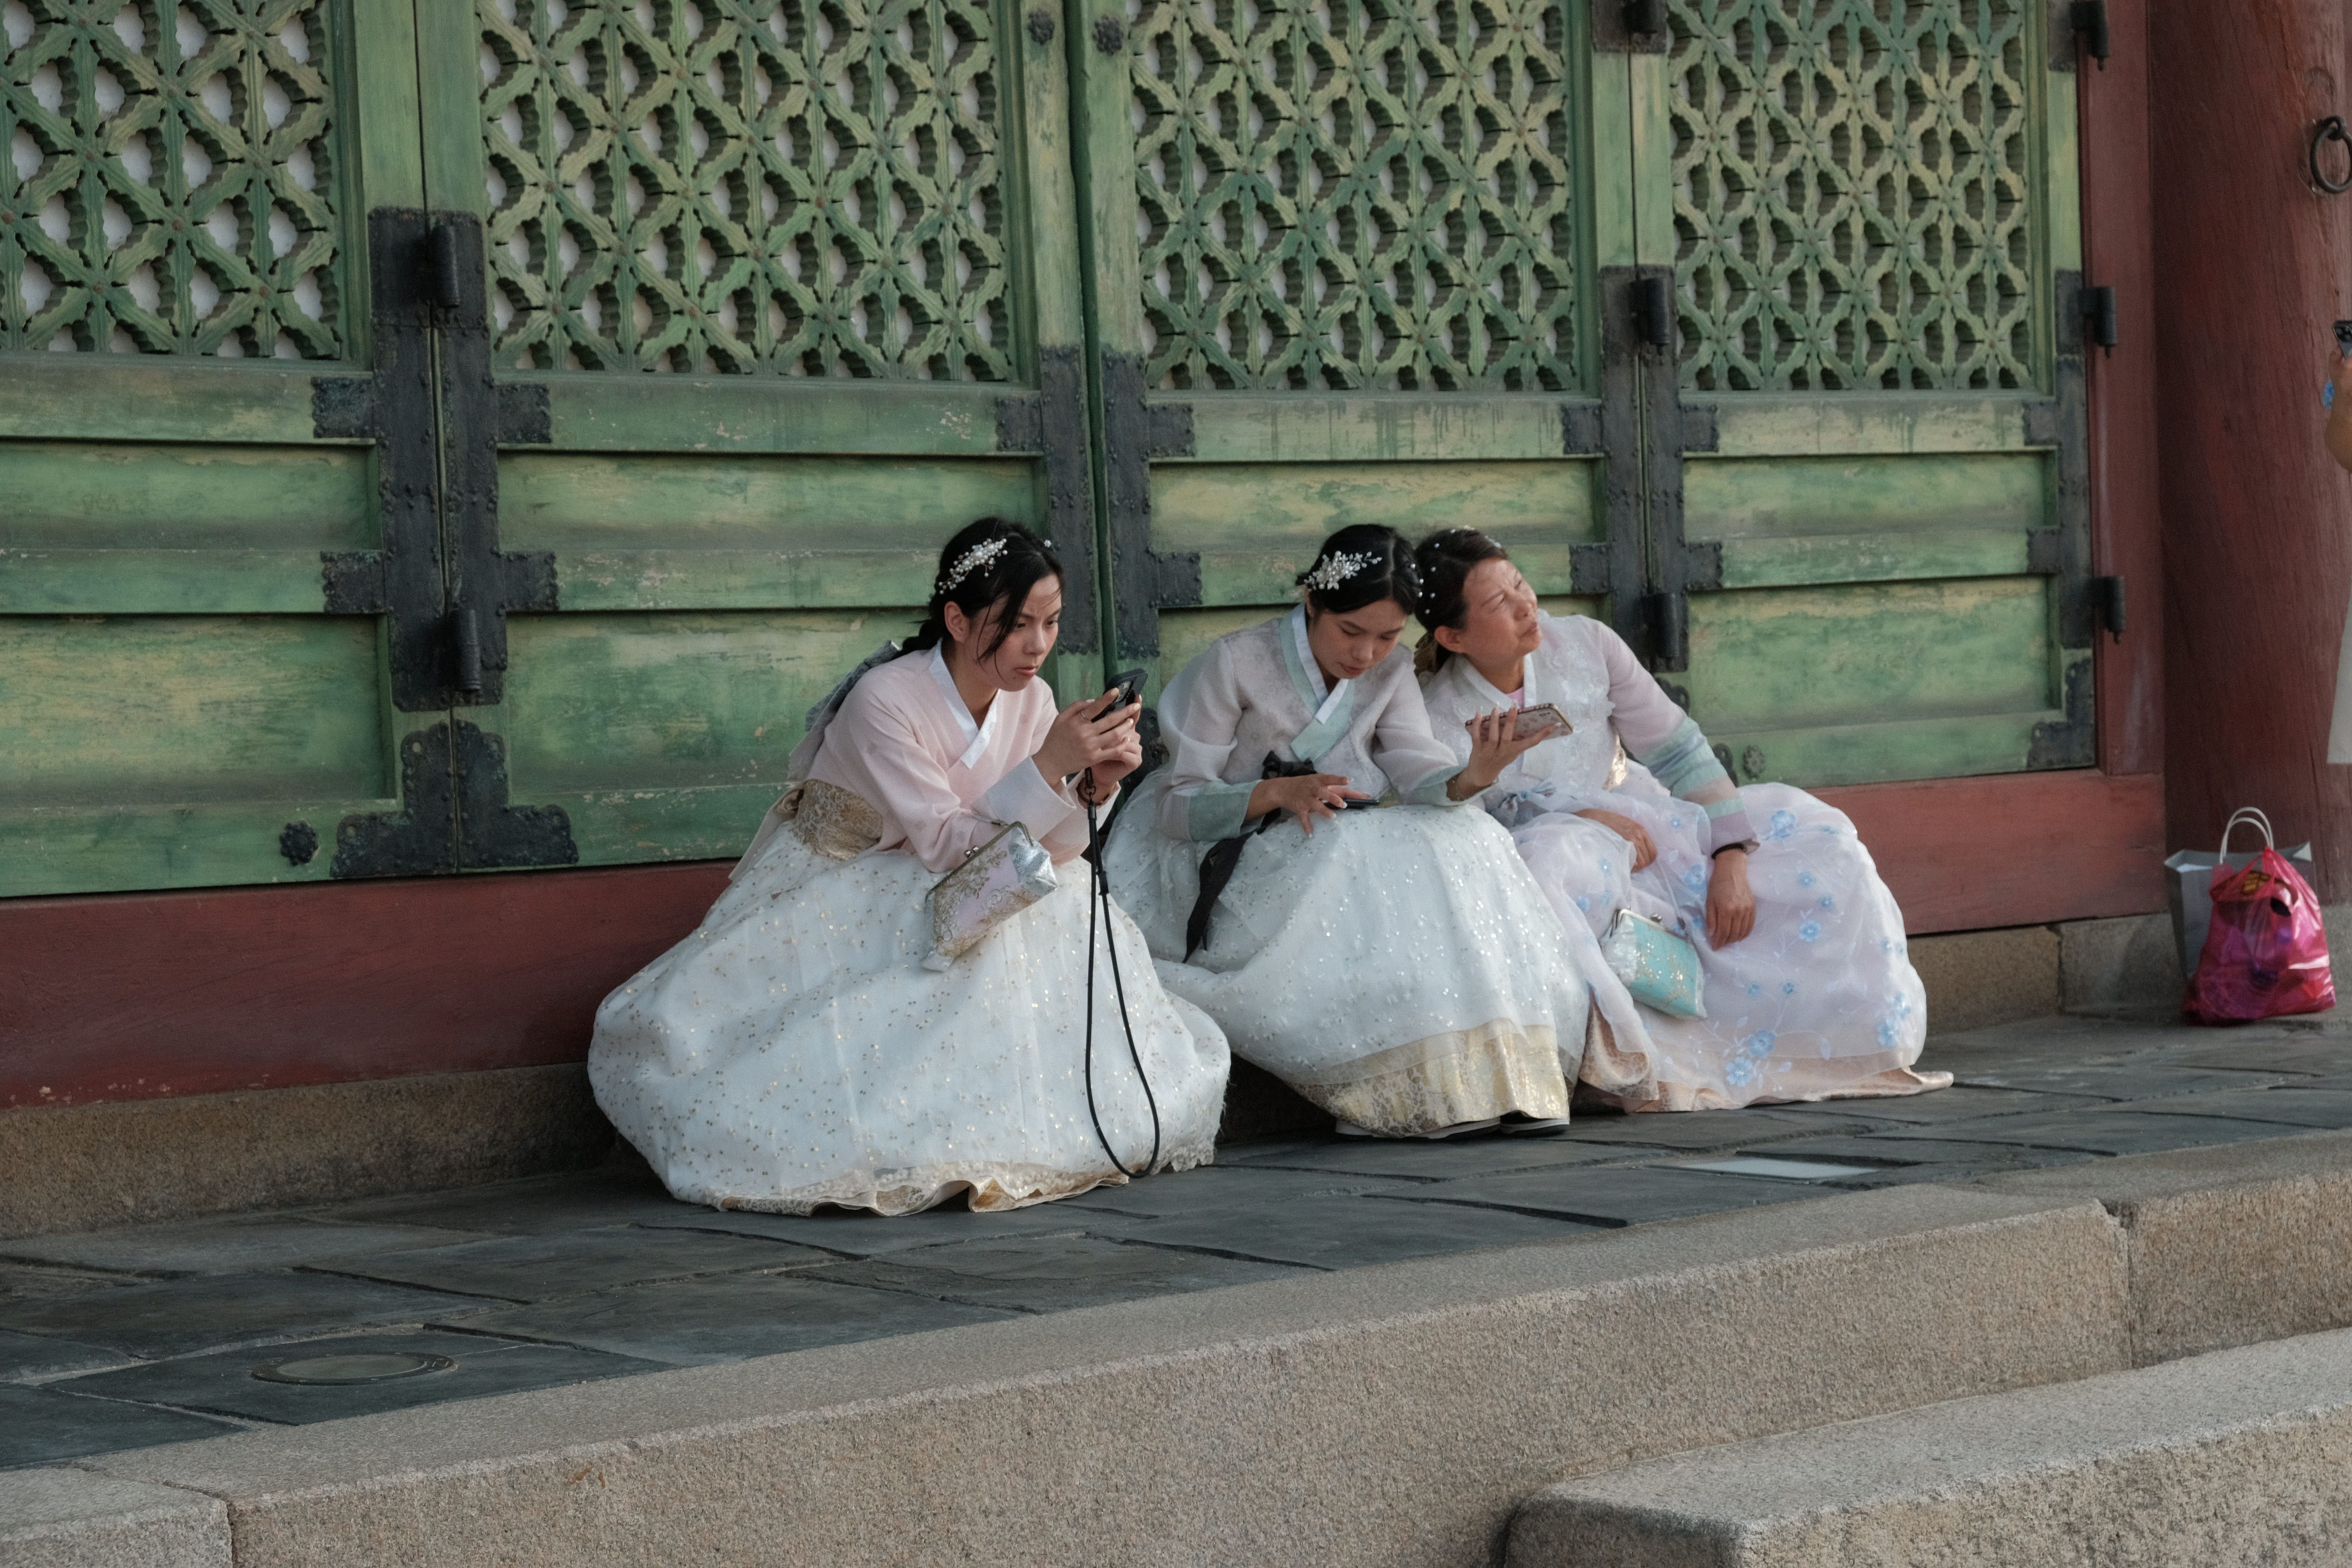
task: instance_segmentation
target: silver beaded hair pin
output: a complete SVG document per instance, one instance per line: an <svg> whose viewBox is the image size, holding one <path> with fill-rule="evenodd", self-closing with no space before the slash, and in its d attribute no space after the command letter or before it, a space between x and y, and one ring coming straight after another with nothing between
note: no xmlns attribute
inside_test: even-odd
<svg viewBox="0 0 2352 1568"><path fill-rule="evenodd" d="M986 566L1003 553L1008 543L1007 537L1000 536L970 548L940 578L935 585L935 596L951 592L975 571Z"/></svg>
<svg viewBox="0 0 2352 1568"><path fill-rule="evenodd" d="M1301 578L1302 584L1313 592L1328 593L1373 564L1378 557L1374 553L1339 552L1327 557Z"/></svg>

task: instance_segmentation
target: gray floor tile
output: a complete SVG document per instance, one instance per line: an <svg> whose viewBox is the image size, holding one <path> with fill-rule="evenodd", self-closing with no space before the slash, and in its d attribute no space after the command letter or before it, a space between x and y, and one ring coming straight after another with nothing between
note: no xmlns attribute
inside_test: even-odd
<svg viewBox="0 0 2352 1568"><path fill-rule="evenodd" d="M1009 1310L1045 1312L1295 1276L1298 1269L1265 1263L1076 1237L969 1242L894 1254L887 1258L841 1264L804 1276Z"/></svg>
<svg viewBox="0 0 2352 1568"><path fill-rule="evenodd" d="M2161 1050L2183 1041L2186 1027L2174 1014L2152 1019L2113 1019L2075 1016L2041 1017L1957 1034L1931 1036L1916 1068L1953 1071L1960 1059L1980 1068L2000 1062L2027 1066L2055 1061L2088 1062L2121 1059L2131 1055Z"/></svg>
<svg viewBox="0 0 2352 1568"><path fill-rule="evenodd" d="M236 1429L234 1425L188 1414L59 1393L50 1389L0 1384L0 1469L56 1463L92 1455L216 1436Z"/></svg>
<svg viewBox="0 0 2352 1568"><path fill-rule="evenodd" d="M1824 1117L1818 1113L1791 1114L1780 1109L1759 1109L1684 1112L1649 1112L1612 1117L1590 1117L1576 1119L1565 1137L1567 1141L1707 1151L1781 1137L1801 1137L1843 1129L1836 1116Z"/></svg>
<svg viewBox="0 0 2352 1568"><path fill-rule="evenodd" d="M126 1351L148 1359L390 1322L415 1322L455 1306L472 1308L478 1302L392 1285L320 1275L286 1272L219 1277L136 1286L76 1296L0 1305L0 1327L53 1335Z"/></svg>
<svg viewBox="0 0 2352 1568"><path fill-rule="evenodd" d="M1759 1152L1777 1157L1807 1158L1894 1166L1935 1165L1952 1170L1985 1171L2030 1168L2075 1163L2094 1157L2089 1152L1936 1138L1930 1131L1913 1136L1832 1137L1790 1143L1775 1143ZM1843 1178L1833 1184L1846 1184L1848 1179Z"/></svg>
<svg viewBox="0 0 2352 1568"><path fill-rule="evenodd" d="M341 1257L446 1245L474 1238L476 1233L411 1226L333 1225L297 1216L266 1215L141 1226L98 1232L0 1241L0 1256L21 1261L163 1277L237 1273L310 1263Z"/></svg>
<svg viewBox="0 0 2352 1568"><path fill-rule="evenodd" d="M457 1293L515 1301L536 1301L661 1279L764 1268L786 1268L837 1261L832 1254L768 1238L672 1228L601 1227L558 1233L501 1237L321 1266L333 1272Z"/></svg>
<svg viewBox="0 0 2352 1568"><path fill-rule="evenodd" d="M0 1260L0 1304L30 1300L44 1300L122 1287L137 1281L119 1276L106 1276L46 1268L11 1264Z"/></svg>
<svg viewBox="0 0 2352 1568"><path fill-rule="evenodd" d="M2191 1093L2260 1087L2281 1080L2277 1077L2181 1067L2153 1060L2103 1064L2062 1064L2033 1068L1998 1068L1980 1070L1960 1069L1960 1082L1975 1085L2095 1097L2114 1101L2146 1100Z"/></svg>
<svg viewBox="0 0 2352 1568"><path fill-rule="evenodd" d="M1565 1217L1604 1226L1631 1224L1798 1200L1821 1195L1821 1189L1808 1183L1758 1179L1651 1166L1572 1169L1464 1179L1427 1187L1385 1189L1381 1199L1422 1203L1470 1204Z"/></svg>
<svg viewBox="0 0 2352 1568"><path fill-rule="evenodd" d="M1560 1137L1538 1139L1490 1137L1433 1143L1411 1141L1328 1139L1275 1146L1223 1162L1223 1168L1307 1170L1393 1180L1442 1181L1465 1175L1630 1160L1643 1157L1640 1151Z"/></svg>
<svg viewBox="0 0 2352 1568"><path fill-rule="evenodd" d="M1121 1187L1101 1189L1056 1205L1073 1213L1168 1217L1353 1192L1390 1184L1391 1178L1339 1173L1218 1165L1171 1175L1159 1175ZM1100 1222L1084 1221L1091 1228Z"/></svg>
<svg viewBox="0 0 2352 1568"><path fill-rule="evenodd" d="M1775 1108L1784 1115L1814 1111L1868 1121L1926 1125L1999 1115L2055 1110L2109 1103L2095 1097L2053 1094L1956 1084L1947 1089L1912 1096L1836 1100L1816 1106Z"/></svg>
<svg viewBox="0 0 2352 1568"><path fill-rule="evenodd" d="M1841 1190L1865 1190L1901 1185L1937 1184L1965 1185L2005 1171L2044 1168L2092 1163L2103 1157L2083 1151L2040 1150L2017 1152L2029 1157L2013 1163L2001 1161L1965 1160L1958 1162L1880 1167L1865 1175L1841 1179L1824 1184ZM1978 1145L1982 1150L1998 1146Z"/></svg>
<svg viewBox="0 0 2352 1568"><path fill-rule="evenodd" d="M2142 1153L2292 1134L2279 1124L2206 1116L2147 1114L2142 1108L2118 1106L2101 1110L2042 1116L1995 1118L1979 1122L1948 1124L1917 1131L1891 1129L1878 1135L1885 1140L1928 1139L2028 1145L2110 1154Z"/></svg>
<svg viewBox="0 0 2352 1568"><path fill-rule="evenodd" d="M2300 1034L2265 1038L2247 1038L2232 1031L2200 1031L2206 1038L2166 1052L2166 1061L2177 1066L2230 1071L2323 1075L2352 1073L2352 1041Z"/></svg>
<svg viewBox="0 0 2352 1568"><path fill-rule="evenodd" d="M1452 1204L1393 1204L1361 1196L1326 1196L1275 1205L1138 1222L1128 1234L1153 1243L1330 1269L1346 1268L1478 1249L1556 1240L1595 1232L1599 1227L1561 1218Z"/></svg>
<svg viewBox="0 0 2352 1568"><path fill-rule="evenodd" d="M2127 1109L2149 1114L2184 1114L2224 1117L2304 1128L2352 1129L2352 1089L2305 1089L2290 1085L2275 1089L2186 1096L2136 1104Z"/></svg>
<svg viewBox="0 0 2352 1568"><path fill-rule="evenodd" d="M639 1171L599 1169L456 1190L368 1200L319 1211L322 1215L351 1222L419 1226L487 1234L529 1234L628 1224L654 1224L702 1207L673 1200L654 1178Z"/></svg>
<svg viewBox="0 0 2352 1568"><path fill-rule="evenodd" d="M127 1357L123 1352L62 1338L0 1330L0 1381L16 1381L65 1372L118 1364Z"/></svg>
<svg viewBox="0 0 2352 1568"><path fill-rule="evenodd" d="M684 1213L654 1223L653 1228L670 1228L768 1237L850 1257L881 1256L917 1247L969 1240L1075 1233L1086 1227L1091 1215L1057 1202L998 1213L940 1208L896 1217L831 1210L809 1217L687 1206Z"/></svg>
<svg viewBox="0 0 2352 1568"><path fill-rule="evenodd" d="M454 1333L415 1332L349 1336L279 1344L154 1363L64 1380L48 1385L54 1389L287 1424L301 1424L663 1370L663 1364L566 1346L549 1346ZM415 1353L448 1357L456 1366L382 1383L341 1385L302 1385L255 1378L255 1368L305 1357L366 1353Z"/></svg>
<svg viewBox="0 0 2352 1568"><path fill-rule="evenodd" d="M562 1301L502 1310L465 1320L468 1330L554 1342L680 1365L723 1362L1007 1318L1013 1313L812 1279L796 1273L725 1276L623 1289Z"/></svg>

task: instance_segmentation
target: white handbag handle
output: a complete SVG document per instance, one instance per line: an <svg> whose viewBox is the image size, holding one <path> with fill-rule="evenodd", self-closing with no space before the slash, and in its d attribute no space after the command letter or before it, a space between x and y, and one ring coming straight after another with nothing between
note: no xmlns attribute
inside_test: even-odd
<svg viewBox="0 0 2352 1568"><path fill-rule="evenodd" d="M2267 847L2274 848L2274 840L2271 826L2265 814L2257 808L2244 807L2235 811L2226 826L2217 856L2226 858L2231 837L2236 827L2242 823L2250 822L2260 827Z"/></svg>

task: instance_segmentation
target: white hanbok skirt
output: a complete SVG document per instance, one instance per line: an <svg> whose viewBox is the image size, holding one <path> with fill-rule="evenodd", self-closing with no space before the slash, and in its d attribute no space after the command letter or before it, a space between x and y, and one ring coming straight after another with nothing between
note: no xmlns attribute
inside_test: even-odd
<svg viewBox="0 0 2352 1568"><path fill-rule="evenodd" d="M1924 987L1909 962L1902 915L1845 815L1800 790L1780 784L1745 785L1741 792L1760 839L1748 868L1758 912L1751 935L1729 947L1712 949L1706 936L1707 821L1702 809L1675 797L1638 768L1621 787L1588 804L1631 817L1649 832L1658 858L1636 874L1630 844L1600 824L1565 812L1541 814L1512 831L1522 856L1567 929L1571 954L1591 983L1601 1026L1614 1049L1648 1056L1655 1065L1656 1094L1616 1097L1630 1110L1696 1110L1854 1096L1908 1094L1949 1084L1949 1074L1912 1072L1927 1032ZM1701 955L1706 1018L1681 1018L1636 1003L1603 960L1599 941L1621 909L1682 924Z"/></svg>
<svg viewBox="0 0 2352 1568"><path fill-rule="evenodd" d="M679 1199L722 1207L805 1215L824 1204L895 1215L922 1210L967 1191L973 1209L1013 1209L1123 1182L1098 1141L1086 1096L1084 1055L1088 909L1084 862L1061 868L1061 888L1009 921L941 973L922 966L931 948L927 892L936 877L907 851L869 851L847 862L827 858L788 832L777 834L688 937L606 998L598 1013L588 1068L598 1103ZM1230 1061L1224 1038L1212 1019L1161 990L1134 923L1112 911L1129 1012L1161 1123L1161 1169L1181 1170L1211 1162ZM1126 1044L1107 956L1098 960L1094 1074L1102 1129L1130 1170L1150 1156L1152 1120Z"/></svg>
<svg viewBox="0 0 2352 1568"><path fill-rule="evenodd" d="M1214 910L1206 944L1184 962L1185 929L1197 895L1199 863L1210 846L1165 837L1153 824L1166 780L1155 775L1138 789L1113 831L1106 858L1114 895L1141 926L1167 989L1214 1016L1236 1054L1266 1069L1335 1117L1388 1135L1411 1135L1517 1111L1538 1117L1563 1117L1585 1053L1587 985L1568 957L1559 924L1499 825L1476 808L1396 807L1338 814L1306 835L1291 818L1249 839ZM1612 1077L1612 1088L1636 1085L1635 1075Z"/></svg>

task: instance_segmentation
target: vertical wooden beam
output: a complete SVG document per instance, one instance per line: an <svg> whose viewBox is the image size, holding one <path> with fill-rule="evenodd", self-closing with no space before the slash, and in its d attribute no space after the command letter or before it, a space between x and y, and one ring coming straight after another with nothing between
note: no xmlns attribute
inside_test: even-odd
<svg viewBox="0 0 2352 1568"><path fill-rule="evenodd" d="M2114 53L2103 68L2084 55L2078 75L2085 283L2116 289L2121 340L2112 353L2093 349L2088 355L2093 572L2126 580L2129 629L2120 641L2102 631L2095 654L2100 767L2111 775L2157 773L2163 767L2165 605L2158 464L2158 281L2151 237L2153 189L2150 156L2147 0L2106 0Z"/></svg>
<svg viewBox="0 0 2352 1568"><path fill-rule="evenodd" d="M2315 120L2352 110L2346 79L2346 17L2338 0L2234 0L2229 5L2173 4L2147 8L2153 174L2166 199L2154 209L2158 428L2164 527L2166 714L2163 728L2172 843L2211 843L2231 806L2263 806L2286 841L2314 839L2322 897L2352 894L2352 773L2325 760L2338 645L2352 583L2352 484L2325 452L2321 401L2333 319L2352 314L2346 273L2352 258L2352 197L2328 197L2311 187L2305 153ZM2139 10L2110 1L2111 17Z"/></svg>

